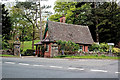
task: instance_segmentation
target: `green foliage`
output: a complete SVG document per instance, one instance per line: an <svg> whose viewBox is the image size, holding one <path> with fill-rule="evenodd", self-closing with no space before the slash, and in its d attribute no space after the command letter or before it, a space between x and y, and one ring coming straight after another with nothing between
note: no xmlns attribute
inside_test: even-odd
<svg viewBox="0 0 120 80"><path fill-rule="evenodd" d="M18 57L16 56L5 54L0 54L0 57Z"/></svg>
<svg viewBox="0 0 120 80"><path fill-rule="evenodd" d="M53 58L68 58L81 59L120 59L120 57L112 57L108 56L104 57L100 56L87 56L89 55L85 56L74 56L66 55L62 55L60 56L56 56Z"/></svg>
<svg viewBox="0 0 120 80"><path fill-rule="evenodd" d="M109 45L106 43L102 43L98 44L94 43L94 45L93 43L91 47L90 45L90 50L92 50L96 52L100 51L101 52L107 52L109 49Z"/></svg>
<svg viewBox="0 0 120 80"><path fill-rule="evenodd" d="M34 49L34 39L35 41L38 37L40 40L40 30L42 34L43 30L43 29L45 21L43 21L44 19L42 18L47 18L45 17L51 14L51 12L46 10L47 9L48 9L52 6L47 5L43 5L42 7L38 5L38 3L41 4L38 2L31 2L25 1L27 2L17 2L15 7L14 5L15 8L19 10L19 12L18 12L20 16L19 19L19 20L23 20L18 22L20 23L18 24L22 24L20 25L22 26L20 31L22 31L21 34L20 38L22 42L23 41L24 42L26 40L31 40L31 38L33 42L32 43L32 49ZM38 21L39 17L40 19L41 22ZM30 30L27 30L28 28ZM27 36L29 37L24 37ZM27 29L25 29L26 27ZM27 33L29 34L26 34Z"/></svg>
<svg viewBox="0 0 120 80"><path fill-rule="evenodd" d="M8 48L8 43L6 39L3 38L6 36L2 37L2 49L4 49Z"/></svg>
<svg viewBox="0 0 120 80"><path fill-rule="evenodd" d="M66 14L69 9L70 11L70 8L74 8L76 3L77 2L61 2L58 0L55 2L55 5L53 9L56 11L54 12L57 12L61 14Z"/></svg>
<svg viewBox="0 0 120 80"><path fill-rule="evenodd" d="M71 41L64 41L58 40L57 42L59 49L59 50L63 50L68 53L78 51L79 47L79 45Z"/></svg>
<svg viewBox="0 0 120 80"><path fill-rule="evenodd" d="M118 48L113 48L113 53L120 53L120 49Z"/></svg>
<svg viewBox="0 0 120 80"><path fill-rule="evenodd" d="M49 20L57 22L60 22L60 17L61 17L63 16L57 13L55 14L50 16L49 19Z"/></svg>
<svg viewBox="0 0 120 80"><path fill-rule="evenodd" d="M90 17L88 17L91 13L91 8L89 3L84 3L86 4L82 4L81 7L77 7L71 8L68 12L67 10L66 19L67 24L68 23L82 25L90 25L93 23L89 20L87 19ZM76 3L76 5L75 6L80 4L81 3Z"/></svg>
<svg viewBox="0 0 120 80"><path fill-rule="evenodd" d="M56 13L53 15L49 17L51 18L50 20L59 22L60 14L61 15L64 14L66 18L66 23L72 24L85 25L89 26L91 33L93 37L94 41L97 41L99 37L99 41L100 43L104 42L108 43L109 42L114 42L116 45L118 41L119 43L120 37L120 26L119 28L120 24L119 22L120 20L120 8L117 4L116 2L105 2L101 3L97 2L96 3L90 2L92 3L78 2L61 2L58 0L55 3L54 9ZM96 35L99 34L98 38L97 39ZM56 12L58 15L59 13L59 17L57 17Z"/></svg>
<svg viewBox="0 0 120 80"><path fill-rule="evenodd" d="M24 42L22 41L32 40L32 30L31 23L27 20L26 20L22 14L23 13L22 9L18 8L12 7L10 11L10 13L11 19L13 23L12 27L13 26L15 30L12 30L12 36L15 37L18 33L19 35L20 41Z"/></svg>
<svg viewBox="0 0 120 80"><path fill-rule="evenodd" d="M24 52L28 49L32 49L32 41L25 41L23 45L22 43L21 46L25 46L23 48L23 52ZM41 40L35 40L35 43L37 43ZM34 51L36 48L36 46L34 46Z"/></svg>
<svg viewBox="0 0 120 80"><path fill-rule="evenodd" d="M100 55L103 57L106 57L106 55L104 54Z"/></svg>
<svg viewBox="0 0 120 80"><path fill-rule="evenodd" d="M23 55L28 56L35 56L35 52L34 54L35 50L29 49L27 49L24 53Z"/></svg>
<svg viewBox="0 0 120 80"><path fill-rule="evenodd" d="M94 55L97 57L98 57L98 54Z"/></svg>
<svg viewBox="0 0 120 80"><path fill-rule="evenodd" d="M2 6L2 48L5 49L9 47L8 41L6 40L10 40L11 34L10 36L10 31L12 28L12 26L10 25L12 25L10 17L7 9L5 9L5 5L3 3Z"/></svg>
<svg viewBox="0 0 120 80"><path fill-rule="evenodd" d="M98 21L99 21L96 27L98 27L99 28L100 42L112 42L116 43L119 42L120 38L120 34L119 30L120 32L120 27L117 26L120 26L119 19L120 21L120 7L118 7L117 3L113 2L112 3L108 2L104 2L103 4L99 5L98 9L97 7L95 11L96 14L99 19Z"/></svg>

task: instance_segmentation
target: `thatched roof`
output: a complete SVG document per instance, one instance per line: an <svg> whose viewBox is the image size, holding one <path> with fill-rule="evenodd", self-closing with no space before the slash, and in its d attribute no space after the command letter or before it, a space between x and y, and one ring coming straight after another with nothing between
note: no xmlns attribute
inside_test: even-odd
<svg viewBox="0 0 120 80"><path fill-rule="evenodd" d="M92 44L93 42L93 40L90 32L88 26L77 25L62 23L58 22L48 21L48 37L47 38L51 41L58 41L56 40L69 41L70 40L76 43L83 44Z"/></svg>

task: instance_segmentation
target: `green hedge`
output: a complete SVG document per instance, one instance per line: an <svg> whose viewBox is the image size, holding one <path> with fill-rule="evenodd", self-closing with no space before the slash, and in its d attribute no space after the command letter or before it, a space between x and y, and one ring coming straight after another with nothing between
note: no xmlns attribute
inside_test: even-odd
<svg viewBox="0 0 120 80"><path fill-rule="evenodd" d="M24 53L23 55L26 56L35 56L35 50L29 49L27 49Z"/></svg>

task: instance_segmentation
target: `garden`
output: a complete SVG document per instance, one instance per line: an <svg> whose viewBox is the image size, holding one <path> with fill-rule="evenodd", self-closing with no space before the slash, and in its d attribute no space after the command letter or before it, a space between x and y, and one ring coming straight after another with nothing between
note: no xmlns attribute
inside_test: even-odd
<svg viewBox="0 0 120 80"><path fill-rule="evenodd" d="M106 43L99 43L101 44L94 43L91 45L89 45L89 51L87 52L85 52L81 50L80 51L79 44L77 44L71 41L62 41L60 40L57 42L58 46L59 56L55 56L54 58L70 58L83 59L87 59L85 58L92 59L120 59L119 55L120 57L120 49L113 46L112 47L110 51L110 45L109 45Z"/></svg>

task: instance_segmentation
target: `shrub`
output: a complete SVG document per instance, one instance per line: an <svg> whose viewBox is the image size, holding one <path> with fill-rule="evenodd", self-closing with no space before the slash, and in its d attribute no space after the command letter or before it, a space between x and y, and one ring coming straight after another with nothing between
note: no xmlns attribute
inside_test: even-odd
<svg viewBox="0 0 120 80"><path fill-rule="evenodd" d="M98 52L107 52L109 49L109 45L106 43L102 43L98 44L94 43L95 44L91 44L93 45L89 47L90 52L91 51Z"/></svg>
<svg viewBox="0 0 120 80"><path fill-rule="evenodd" d="M35 56L34 51L35 53L35 50L29 49L27 49L24 53L25 56Z"/></svg>
<svg viewBox="0 0 120 80"><path fill-rule="evenodd" d="M88 55L88 53L85 53L85 55Z"/></svg>
<svg viewBox="0 0 120 80"><path fill-rule="evenodd" d="M106 55L104 54L100 55L103 57L106 57Z"/></svg>
<svg viewBox="0 0 120 80"><path fill-rule="evenodd" d="M120 49L118 48L113 48L113 53L114 53L118 56L120 56Z"/></svg>
<svg viewBox="0 0 120 80"><path fill-rule="evenodd" d="M63 49L64 51L64 53L67 54L72 54L76 53L77 50L78 52L79 46L79 45L71 41L64 41L58 40L57 42L59 50L59 52L60 54Z"/></svg>
<svg viewBox="0 0 120 80"><path fill-rule="evenodd" d="M120 53L120 49L118 48L113 48L113 52L116 53Z"/></svg>
<svg viewBox="0 0 120 80"><path fill-rule="evenodd" d="M98 54L94 55L97 57L98 57Z"/></svg>

